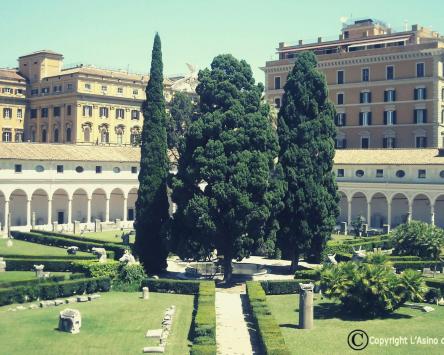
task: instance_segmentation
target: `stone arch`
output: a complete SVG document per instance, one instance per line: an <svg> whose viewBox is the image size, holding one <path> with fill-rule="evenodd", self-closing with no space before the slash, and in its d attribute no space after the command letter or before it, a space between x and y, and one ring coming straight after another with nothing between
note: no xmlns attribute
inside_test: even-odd
<svg viewBox="0 0 444 355"><path fill-rule="evenodd" d="M108 199L107 193L101 188L96 188L93 192L91 196L91 217L93 221L97 219L101 221L105 221L106 217L107 197Z"/></svg>
<svg viewBox="0 0 444 355"><path fill-rule="evenodd" d="M392 228L407 222L408 218L409 210L409 199L405 194L401 193L396 193L391 196L390 202L391 200L391 224L390 222Z"/></svg>
<svg viewBox="0 0 444 355"><path fill-rule="evenodd" d="M87 220L88 198L88 194L83 188L79 188L74 191L74 192L72 196L72 220L75 221L79 221L82 223L91 222Z"/></svg>
<svg viewBox="0 0 444 355"><path fill-rule="evenodd" d="M119 188L115 188L111 191L110 195L109 206L109 216L111 221L114 221L116 219L124 220L124 200L125 196L123 191Z"/></svg>
<svg viewBox="0 0 444 355"><path fill-rule="evenodd" d="M1 229L4 229L5 225L6 211L5 212L6 203L5 205L6 199L6 195L0 189L0 217Z"/></svg>
<svg viewBox="0 0 444 355"><path fill-rule="evenodd" d="M58 224L64 224L68 223L69 203L69 198L70 200L69 193L65 190L61 188L55 190L52 196L52 220L58 222Z"/></svg>
<svg viewBox="0 0 444 355"><path fill-rule="evenodd" d="M109 125L105 123L104 123L99 126L98 126L100 138L100 143L105 144L109 143Z"/></svg>
<svg viewBox="0 0 444 355"><path fill-rule="evenodd" d="M136 208L135 206L138 195L138 189L139 188L135 187L128 192L127 201L127 218L130 222L131 221L135 220L136 212Z"/></svg>
<svg viewBox="0 0 444 355"><path fill-rule="evenodd" d="M351 200L351 215L352 221L359 217L360 216L362 216L365 220L367 223L367 202L368 200L366 194L362 192L356 192L352 195Z"/></svg>
<svg viewBox="0 0 444 355"><path fill-rule="evenodd" d="M11 226L24 226L28 224L27 217L27 211L28 195L24 190L20 189L15 189L10 195L9 199L10 203L9 209L10 207L11 222Z"/></svg>
<svg viewBox="0 0 444 355"><path fill-rule="evenodd" d="M371 204L371 211L370 226L376 228L382 228L384 224L388 224L388 199L385 193L379 192L375 192L372 196L370 200Z"/></svg>
<svg viewBox="0 0 444 355"><path fill-rule="evenodd" d="M83 142L91 142L92 122L84 122L86 123L82 124L83 136Z"/></svg>
<svg viewBox="0 0 444 355"><path fill-rule="evenodd" d="M44 225L48 223L48 206L49 194L43 189L40 188L35 190L32 194L31 199L31 219L33 214L35 217L35 225Z"/></svg>
<svg viewBox="0 0 444 355"><path fill-rule="evenodd" d="M412 219L422 221L428 223L432 222L431 221L431 200L428 195L427 195L423 193L419 193L413 197L411 204L412 204Z"/></svg>
<svg viewBox="0 0 444 355"><path fill-rule="evenodd" d="M433 204L434 205L435 215L435 225L439 227L444 228L444 194L443 194L436 196L436 197Z"/></svg>

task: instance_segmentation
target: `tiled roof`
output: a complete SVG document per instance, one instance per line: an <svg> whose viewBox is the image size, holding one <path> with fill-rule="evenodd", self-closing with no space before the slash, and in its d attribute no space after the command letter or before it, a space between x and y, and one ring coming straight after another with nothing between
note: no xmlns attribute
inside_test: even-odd
<svg viewBox="0 0 444 355"><path fill-rule="evenodd" d="M56 52L51 50L47 50L43 49L45 50L40 50L27 54L24 55L19 57L20 58L31 56L39 54L47 54L59 56L62 56L62 54Z"/></svg>
<svg viewBox="0 0 444 355"><path fill-rule="evenodd" d="M352 165L350 164L373 165L433 165L437 164L444 165L444 156L439 156L439 150L435 148L428 148L424 149L346 149L336 150L335 158L334 159L335 164Z"/></svg>
<svg viewBox="0 0 444 355"><path fill-rule="evenodd" d="M17 69L1 68L0 69L0 79L7 79L12 80L25 81L26 79L20 75L17 71Z"/></svg>

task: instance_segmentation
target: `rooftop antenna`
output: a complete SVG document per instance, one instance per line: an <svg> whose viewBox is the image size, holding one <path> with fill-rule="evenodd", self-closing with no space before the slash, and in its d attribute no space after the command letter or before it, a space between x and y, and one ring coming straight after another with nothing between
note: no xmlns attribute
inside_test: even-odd
<svg viewBox="0 0 444 355"><path fill-rule="evenodd" d="M404 20L404 31L407 31L408 29L408 20Z"/></svg>

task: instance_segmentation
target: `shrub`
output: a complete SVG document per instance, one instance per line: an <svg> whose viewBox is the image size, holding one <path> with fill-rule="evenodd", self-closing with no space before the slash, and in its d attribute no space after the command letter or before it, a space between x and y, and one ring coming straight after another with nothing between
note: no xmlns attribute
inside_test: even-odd
<svg viewBox="0 0 444 355"><path fill-rule="evenodd" d="M117 276L114 283L114 289L118 290L127 291L136 291L140 290L142 282L147 278L147 276L142 265L140 264L125 264L121 263L118 268Z"/></svg>
<svg viewBox="0 0 444 355"><path fill-rule="evenodd" d="M92 261L81 261L73 263L74 270L85 274L89 277L109 277L110 279L114 279L117 277L119 265L120 263L116 261L109 260L105 263L101 263L96 260Z"/></svg>
<svg viewBox="0 0 444 355"><path fill-rule="evenodd" d="M86 278L86 275L83 273L74 273L69 276L70 281L71 280L74 280L79 279Z"/></svg>
<svg viewBox="0 0 444 355"><path fill-rule="evenodd" d="M162 293L192 294L197 295L199 290L200 281L194 280L184 280L162 279L156 279L148 278L142 282L142 286L146 286L149 287L150 291Z"/></svg>
<svg viewBox="0 0 444 355"><path fill-rule="evenodd" d="M0 288L6 288L22 286L32 286L40 284L46 282L55 282L64 281L66 276L62 275L60 276L51 276L48 278L37 278L29 280L14 281L4 282L0 282Z"/></svg>
<svg viewBox="0 0 444 355"><path fill-rule="evenodd" d="M261 281L260 284L266 295L271 295L288 294L292 294L299 293L300 289L299 284L302 280L287 280L283 281L279 280L272 280L268 281ZM310 279L305 281L310 282Z"/></svg>
<svg viewBox="0 0 444 355"><path fill-rule="evenodd" d="M34 271L34 264L41 264L45 265L44 271L62 272L67 271L73 271L73 261L68 260L64 259L59 259L56 257L48 259L35 259L27 258L23 259L19 258L9 258L7 255L5 258L7 271Z"/></svg>
<svg viewBox="0 0 444 355"><path fill-rule="evenodd" d="M80 255L56 255L58 256L50 255L40 255L36 256L32 255L31 255L9 254L4 256L11 259L31 259L36 260L43 259L48 259L55 258L59 260L67 260L71 261L80 260L93 260L97 258L93 255L88 256Z"/></svg>
<svg viewBox="0 0 444 355"><path fill-rule="evenodd" d="M279 327L271 312L268 307L264 290L258 282L249 281L247 284L247 294L253 317L262 347L265 354L276 354L283 355L290 354Z"/></svg>
<svg viewBox="0 0 444 355"><path fill-rule="evenodd" d="M421 299L426 290L424 282L421 275L413 270L407 271L399 276L393 273L389 263L377 264L348 262L329 266L325 266L321 273L321 285L324 291L326 297L338 299L342 304L344 311L352 313L355 315L374 317L386 314L392 312L398 308L408 300L414 300Z"/></svg>
<svg viewBox="0 0 444 355"><path fill-rule="evenodd" d="M439 280L435 279L426 279L425 282L428 287L440 289L444 297L444 281L443 279Z"/></svg>
<svg viewBox="0 0 444 355"><path fill-rule="evenodd" d="M444 230L433 225L418 221L412 221L412 222L405 224L399 226L390 233L393 239L394 253L398 255L411 255L418 256L422 258L434 259L436 260L440 257L441 250L444 246Z"/></svg>
<svg viewBox="0 0 444 355"><path fill-rule="evenodd" d="M392 263L394 268L398 271L400 271L408 269L420 270L424 268L435 268L443 270L442 269L442 263L441 261L429 260L421 260L419 261L393 261Z"/></svg>
<svg viewBox="0 0 444 355"><path fill-rule="evenodd" d="M320 270L316 269L311 269L307 270L297 270L295 273L295 279L308 279L313 280L315 281L320 280Z"/></svg>

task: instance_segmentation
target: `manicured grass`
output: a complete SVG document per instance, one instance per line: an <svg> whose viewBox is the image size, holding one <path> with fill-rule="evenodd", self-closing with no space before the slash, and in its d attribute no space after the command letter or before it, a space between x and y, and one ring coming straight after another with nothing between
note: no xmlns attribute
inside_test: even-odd
<svg viewBox="0 0 444 355"><path fill-rule="evenodd" d="M280 326L286 342L292 354L298 354L302 352L306 354L356 354L349 347L347 343L348 334L355 329L365 330L369 337L393 337L404 336L408 337L408 345L394 346L387 346L369 345L361 353L366 354L444 354L444 345L440 343L443 334L442 329L444 318L444 307L433 305L435 311L427 313L405 307L401 308L391 315L383 319L363 320L353 320L342 316L337 303L326 300L315 300L315 307L314 311L315 317L314 324L315 328L311 330L301 330L297 328L298 320L299 295L280 295L276 296L267 296L267 301L273 314ZM439 339L439 345L410 345L410 336L434 337Z"/></svg>
<svg viewBox="0 0 444 355"><path fill-rule="evenodd" d="M31 271L6 271L8 272L4 272L0 273L0 287L2 282L20 281L24 281L36 279L36 277L35 272ZM71 273L63 272L51 272L50 276L68 275Z"/></svg>
<svg viewBox="0 0 444 355"><path fill-rule="evenodd" d="M356 238L352 235L333 234L332 234L331 237L331 241L339 242L341 241L348 240L352 240Z"/></svg>
<svg viewBox="0 0 444 355"><path fill-rule="evenodd" d="M99 239L107 242L118 243L122 243L122 241L121 236L123 232L119 230L111 230L113 231L96 232L92 232L83 234L82 237L88 238ZM131 234L130 239L130 243L134 243L135 236ZM125 230L125 234L129 231Z"/></svg>
<svg viewBox="0 0 444 355"><path fill-rule="evenodd" d="M147 330L160 328L164 310L171 305L176 305L176 313L174 317L172 331L168 339L166 353L172 355L189 353L189 342L187 338L192 318L194 295L181 295L150 293L150 299L145 301L139 298L139 293L110 292L103 293L101 298L95 301L86 303L78 303L69 307L80 310L82 317L82 325L80 333L74 335L56 330L58 323L58 313L68 305L51 308L10 312L6 310L12 305L0 307L0 335L1 353L10 355L19 354L48 355L95 354L140 354L144 346L158 345L156 340L144 338Z"/></svg>
<svg viewBox="0 0 444 355"><path fill-rule="evenodd" d="M68 256L66 249L57 247L48 246L40 244L34 243L13 239L13 244L10 248L6 246L7 239L0 239L0 256L16 255L17 254L21 255L44 256ZM91 254L84 252L79 252L75 255L82 256L90 256ZM75 258L74 254L72 257Z"/></svg>

